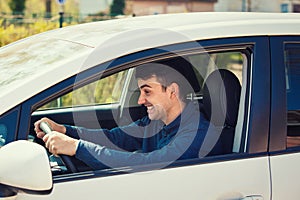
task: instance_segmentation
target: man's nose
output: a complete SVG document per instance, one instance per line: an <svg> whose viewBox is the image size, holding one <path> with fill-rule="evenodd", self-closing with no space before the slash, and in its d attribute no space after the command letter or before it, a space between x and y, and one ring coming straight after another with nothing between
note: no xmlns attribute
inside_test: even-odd
<svg viewBox="0 0 300 200"><path fill-rule="evenodd" d="M145 104L146 100L143 96L141 93L138 99L138 104L140 105Z"/></svg>

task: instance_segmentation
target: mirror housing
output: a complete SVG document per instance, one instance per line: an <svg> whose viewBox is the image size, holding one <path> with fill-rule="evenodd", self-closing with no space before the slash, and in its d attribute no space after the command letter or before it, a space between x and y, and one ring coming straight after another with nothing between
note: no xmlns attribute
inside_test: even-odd
<svg viewBox="0 0 300 200"><path fill-rule="evenodd" d="M36 192L41 191L51 190L53 185L50 165L47 153L44 147L38 144L24 140L20 140L18 141L12 142L0 148L0 184L10 186L18 189L31 190Z"/></svg>

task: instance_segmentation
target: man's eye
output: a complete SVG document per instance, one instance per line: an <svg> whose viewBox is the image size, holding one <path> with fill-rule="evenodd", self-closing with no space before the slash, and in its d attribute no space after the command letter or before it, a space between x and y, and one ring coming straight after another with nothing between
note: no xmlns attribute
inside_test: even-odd
<svg viewBox="0 0 300 200"><path fill-rule="evenodd" d="M145 95L150 95L151 91L147 90L144 90Z"/></svg>

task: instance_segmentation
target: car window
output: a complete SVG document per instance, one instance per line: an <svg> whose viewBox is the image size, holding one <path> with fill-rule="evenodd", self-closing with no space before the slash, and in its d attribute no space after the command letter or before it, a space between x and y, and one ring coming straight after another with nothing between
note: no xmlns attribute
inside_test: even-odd
<svg viewBox="0 0 300 200"><path fill-rule="evenodd" d="M120 68L119 72L109 75L66 94L46 104L39 108L33 113L32 120L32 124L42 117L47 117L52 119L59 123L84 127L89 128L106 128L106 130L123 126L133 123L141 123L140 119L145 118L148 114L144 106L139 105L138 100L140 93L135 75L137 67L141 64L131 63L132 68L128 69L128 67L124 69ZM228 154L239 151L233 151L235 137L242 134L242 130L243 120L238 120L238 112L241 102L239 102L240 96L236 98L235 105L230 105L229 111L234 108L234 122L225 122L224 120L222 124L215 120L213 114L209 114L206 109L204 85L210 75L219 70L229 71L236 79L239 87L246 88L245 75L250 58L245 52L245 48L240 48L243 50L232 50L230 49L210 52L188 53L181 56L193 66L193 72L189 71L185 76L192 85L196 84L200 86L196 93L186 96L187 101L199 105L198 109L203 115L204 119L222 131L218 136L213 138L213 143L208 142L203 145L204 153L191 157L188 156L181 158L187 161L203 157ZM135 151L140 152L136 148L129 133L129 139L119 141L115 139L112 141L114 145L112 149L122 149L128 152ZM64 162L52 155L50 158L53 174L58 175L71 172L63 165ZM156 58L155 62L166 64L174 63L179 58L172 56L161 56L161 58ZM78 171L84 171L92 169L83 162L74 161ZM43 141L35 137L34 141L43 145ZM226 151L220 150L214 146L224 146ZM111 106L118 102L123 105L119 107ZM117 135L124 135L120 133L112 136L117 139ZM28 136L34 136L34 132L32 127L32 134ZM235 88L227 88L228 92ZM71 107L75 109L60 109ZM224 135L222 130L226 130L226 135ZM76 107L80 107L78 114ZM193 77L196 81L190 81ZM121 99L127 99L123 103ZM127 166L132 166L129 162ZM129 146L124 145L128 142ZM102 106L95 106L93 105L104 105ZM109 125L110 129L105 127ZM180 65L178 67L186 67ZM142 151L149 151L143 149Z"/></svg>
<svg viewBox="0 0 300 200"><path fill-rule="evenodd" d="M17 129L16 124L13 123L18 120L19 114L19 109L17 108L3 115L0 119L0 148L9 142L10 142L14 140L14 136L16 135L16 131Z"/></svg>
<svg viewBox="0 0 300 200"><path fill-rule="evenodd" d="M248 63L252 62L249 56L251 52L239 51L235 51L227 50L229 51L224 51L201 54L197 54L188 56L190 60L194 67L196 67L198 74L198 78L199 82L202 87L205 80L212 72L218 69L224 69L229 71L233 73L239 81L241 86L241 96L237 98L239 98L239 105L227 104L230 109L238 108L239 116L237 119L236 125L233 126L235 130L233 132L235 134L230 137L224 137L225 139L219 139L219 141L224 140L228 140L225 142L228 150L227 152L239 152L240 150L243 126L244 105L245 101L244 97L246 92L247 80L245 77L247 77ZM203 98L202 94L203 90L202 90L199 98ZM229 88L230 90L234 88ZM219 136L221 138L224 136ZM201 76L199 76L200 72Z"/></svg>
<svg viewBox="0 0 300 200"><path fill-rule="evenodd" d="M300 92L299 88L300 84L300 44L285 44L285 66L286 78L287 112L287 147L291 147L300 146L300 100L299 102L300 96Z"/></svg>
<svg viewBox="0 0 300 200"><path fill-rule="evenodd" d="M242 85L242 73L243 65L245 62L245 56L240 52L220 52L218 53L204 54L200 54L188 56L189 59L193 65L197 70L200 74L204 75L204 77L198 76L199 81L202 85L204 80L212 71L213 71L217 69L227 69L231 71L236 75Z"/></svg>
<svg viewBox="0 0 300 200"><path fill-rule="evenodd" d="M122 91L122 87L124 83L126 77L127 71L123 71L118 73L99 80L80 88L75 90L48 103L40 108L38 109L41 110L57 108L78 107L78 106L95 105L107 104L118 103L120 100Z"/></svg>

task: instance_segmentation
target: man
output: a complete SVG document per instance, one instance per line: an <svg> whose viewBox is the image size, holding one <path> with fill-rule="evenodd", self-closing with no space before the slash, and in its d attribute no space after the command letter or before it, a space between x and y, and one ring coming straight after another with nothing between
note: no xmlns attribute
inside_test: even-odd
<svg viewBox="0 0 300 200"><path fill-rule="evenodd" d="M108 167L118 167L129 166L137 170L142 166L157 168L165 167L177 160L196 158L198 157L201 145L205 138L209 123L200 113L198 104L192 101L188 102L186 96L195 90L195 86L190 85L191 81L187 81L187 76L191 76L194 72L188 62L180 59L180 62L168 62L168 66L161 63L153 63L145 64L136 68L136 76L140 93L138 104L143 105L147 108L147 116L127 126L114 128L110 130L104 129L88 129L84 128L58 124L51 120L46 118L41 119L35 123L35 130L38 138L42 138L50 152L57 154L63 154L76 157L81 160L94 169L100 169ZM52 134L45 135L39 128L40 121L46 121L51 127L53 131Z"/></svg>

